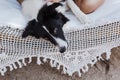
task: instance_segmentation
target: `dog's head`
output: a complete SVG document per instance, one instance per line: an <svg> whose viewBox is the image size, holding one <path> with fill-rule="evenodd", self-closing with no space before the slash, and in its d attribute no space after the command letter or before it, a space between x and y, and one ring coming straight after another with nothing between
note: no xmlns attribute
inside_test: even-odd
<svg viewBox="0 0 120 80"><path fill-rule="evenodd" d="M62 13L59 13L56 11L56 7L61 6L63 6L59 3L54 3L54 4L47 6L48 5L43 6L39 12L39 13L37 17L37 22L35 19L29 22L24 32L23 33L22 37L27 37L28 35L35 36L37 38L43 38L48 40L52 43L58 46L59 48L59 50L61 53L65 51L68 45L64 35L63 29L62 29L64 25L68 20Z"/></svg>

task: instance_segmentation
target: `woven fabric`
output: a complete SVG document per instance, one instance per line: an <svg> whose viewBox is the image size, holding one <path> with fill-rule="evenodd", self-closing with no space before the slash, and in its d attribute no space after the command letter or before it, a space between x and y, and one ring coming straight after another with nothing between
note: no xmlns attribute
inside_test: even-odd
<svg viewBox="0 0 120 80"><path fill-rule="evenodd" d="M24 18L21 13L19 9L18 3L16 2L12 4L10 0L1 0L1 7L0 7L3 13L0 16L0 44L0 72L2 76L7 71L7 67L9 67L11 72L14 69L20 68L23 66L25 66L32 61L32 57L37 57L37 64L39 65L46 61L50 60L50 65L53 67L57 67L55 68L60 69L60 66L63 66L63 72L68 74L71 76L76 70L79 74L80 77L81 75L81 71L84 73L88 71L89 67L88 66L89 63L92 67L98 60L103 59L101 56L104 53L106 53L106 59L109 59L110 57L111 52L110 51L112 48L120 45L119 38L120 40L120 30L119 5L120 1L119 0L113 1L115 0L106 0L107 5L104 10L104 6L103 6L95 12L97 14L92 14L86 15L81 12L75 5L72 0L70 1L68 0L68 4L72 11L75 15L81 22L82 23L89 23L90 19L94 18L96 22L101 22L97 25L87 26L89 25L80 25L80 23L73 23L77 20L75 17L71 17L70 21L71 20L72 20L70 24L65 26L66 29L64 29L65 33L65 36L68 42L69 46L66 51L65 53L60 53L57 47L50 43L50 42L43 39L37 39L33 37L27 37L26 39L22 39L22 37L21 37L25 23ZM99 18L103 19L104 23L101 21L100 21L96 19L101 19ZM27 57L29 60L26 64L25 60ZM106 13L102 14L99 13L101 12L105 12L106 10ZM74 15L72 14L68 15L68 14L65 15L67 16ZM117 11L114 15L110 15ZM15 13L16 14L12 13L9 12L17 12ZM110 16L107 18L104 16ZM73 27L77 25L79 27ZM15 15L14 16L14 20L13 18L13 14ZM104 20L102 17L106 18ZM17 26L22 26L21 28ZM10 13L9 16L7 13ZM20 29L15 29L15 28L19 28ZM42 58L44 59L42 61L41 57ZM80 12L79 13L79 14L76 13ZM5 24L2 23L6 22L5 23ZM15 4L17 5L12 5ZM19 14L21 15L16 15ZM5 15L6 17L3 16ZM8 25L10 26L5 26Z"/></svg>
<svg viewBox="0 0 120 80"><path fill-rule="evenodd" d="M7 69L6 67L10 67L10 71L11 71L18 68L15 63L16 62L18 63L19 67L20 68L26 65L25 60L25 58L29 58L29 63L31 62L31 58L33 57L37 57L37 64L41 65L40 64L42 63L40 59L40 57L44 57L43 61L46 62L48 58L49 59L52 67L57 67L58 70L62 64L64 73L68 73L70 75L77 71L79 74L80 77L81 75L80 69L83 72L85 72L89 70L88 64L91 64L92 67L97 61L98 60L102 59L101 55L106 52L107 56L106 60L107 59L109 59L111 54L110 52L111 48L116 47L114 46L119 46L120 32L120 22L118 21L119 22L115 22L108 24L95 27L79 30L77 30L65 33L69 46L67 49L68 50L64 53L59 53L59 50L54 45L47 41L42 39L36 39L32 37L29 37L25 39L22 39L21 36L22 30L15 29L8 27L0 27L0 72L3 76Z"/></svg>

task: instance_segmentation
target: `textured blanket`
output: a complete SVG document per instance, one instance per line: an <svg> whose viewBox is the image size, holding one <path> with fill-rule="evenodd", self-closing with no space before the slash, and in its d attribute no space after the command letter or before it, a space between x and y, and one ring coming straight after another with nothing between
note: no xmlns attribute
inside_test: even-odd
<svg viewBox="0 0 120 80"><path fill-rule="evenodd" d="M11 72L14 69L21 68L22 66L26 66L25 58L29 58L29 63L31 62L31 58L33 57L37 57L37 64L42 64L42 62L46 62L49 58L50 60L50 65L53 67L57 67L55 68L60 69L60 66L63 66L63 72L68 74L71 76L76 70L79 74L80 77L81 75L81 70L83 73L89 70L88 64L91 64L92 67L98 60L103 59L101 55L106 52L106 59L110 59L110 52L111 48L115 47L120 45L119 41L120 37L120 11L119 13L120 7L120 1L118 0L106 0L106 2L97 10L94 13L87 15L92 21L93 22L89 25L81 24L79 20L73 14L71 11L65 13L70 18L70 22L64 26L65 35L67 39L69 46L66 52L62 54L60 53L59 52L57 48L49 42L45 40L41 39L36 39L32 37L27 37L29 38L23 39L21 38L21 34L27 22L21 13L21 8L19 4L14 0L1 0L0 3L0 12L1 10L0 19L0 71L1 75L5 75L3 74L7 71L6 67L10 67ZM43 60L41 62L41 58L42 56ZM17 65L15 64L17 61Z"/></svg>

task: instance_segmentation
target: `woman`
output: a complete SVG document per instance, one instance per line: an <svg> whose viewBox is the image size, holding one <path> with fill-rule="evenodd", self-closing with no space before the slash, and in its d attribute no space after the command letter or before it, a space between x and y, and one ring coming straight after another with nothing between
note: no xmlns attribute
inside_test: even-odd
<svg viewBox="0 0 120 80"><path fill-rule="evenodd" d="M93 12L104 3L105 0L74 0L78 7L86 14L92 13ZM58 2L62 0L60 0L47 0L53 2Z"/></svg>
<svg viewBox="0 0 120 80"><path fill-rule="evenodd" d="M104 3L105 0L74 0L78 7L86 14L92 13L93 12ZM46 1L55 2L59 2L63 0L48 0ZM17 0L21 3L23 0Z"/></svg>

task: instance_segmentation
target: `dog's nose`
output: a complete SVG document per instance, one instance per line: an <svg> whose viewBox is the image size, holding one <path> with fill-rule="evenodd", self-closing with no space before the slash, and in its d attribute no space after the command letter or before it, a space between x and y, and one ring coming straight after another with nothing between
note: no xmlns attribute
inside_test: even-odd
<svg viewBox="0 0 120 80"><path fill-rule="evenodd" d="M66 47L64 46L65 47L61 47L59 51L61 52L59 53L64 53L66 51Z"/></svg>

